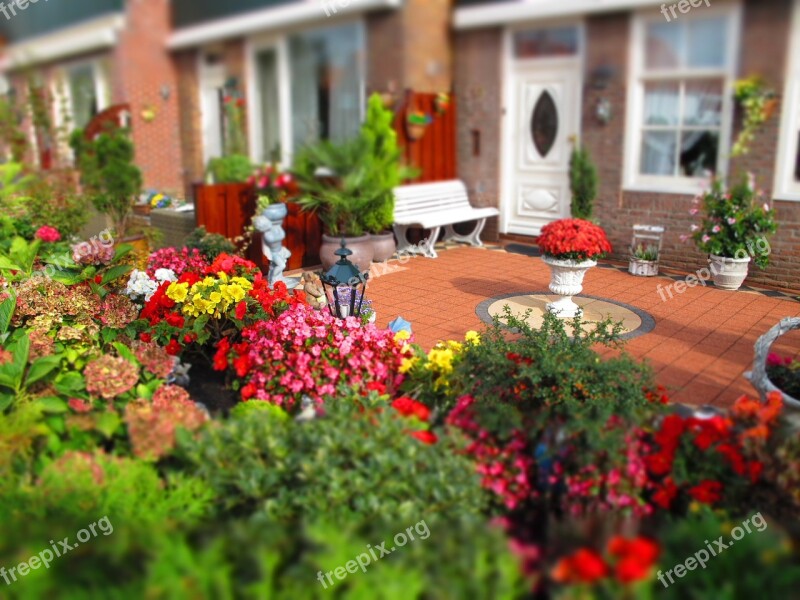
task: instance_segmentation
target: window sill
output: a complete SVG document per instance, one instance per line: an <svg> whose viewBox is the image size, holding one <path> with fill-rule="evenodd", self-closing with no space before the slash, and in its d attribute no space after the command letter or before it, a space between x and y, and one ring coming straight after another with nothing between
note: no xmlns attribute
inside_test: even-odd
<svg viewBox="0 0 800 600"><path fill-rule="evenodd" d="M650 193L687 196L694 197L701 193L703 188L699 185L693 186L679 185L639 184L623 185L623 192L642 193Z"/></svg>
<svg viewBox="0 0 800 600"><path fill-rule="evenodd" d="M776 193L773 197L774 202L775 201L796 202L800 202L800 193Z"/></svg>

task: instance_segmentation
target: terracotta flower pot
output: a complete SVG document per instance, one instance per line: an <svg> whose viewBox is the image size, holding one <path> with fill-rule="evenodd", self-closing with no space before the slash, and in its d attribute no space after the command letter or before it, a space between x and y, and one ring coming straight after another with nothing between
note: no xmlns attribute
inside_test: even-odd
<svg viewBox="0 0 800 600"><path fill-rule="evenodd" d="M347 248L353 253L348 259L357 266L359 270L363 272L368 271L373 259L373 246L371 237L367 235L356 237L350 237L344 236ZM328 270L339 260L334 252L340 248L342 236L335 236L323 235L320 250L320 257L323 270Z"/></svg>
<svg viewBox="0 0 800 600"><path fill-rule="evenodd" d="M386 232L379 234L371 234L371 238L373 247L373 262L384 262L390 259L395 253L397 248L393 232Z"/></svg>

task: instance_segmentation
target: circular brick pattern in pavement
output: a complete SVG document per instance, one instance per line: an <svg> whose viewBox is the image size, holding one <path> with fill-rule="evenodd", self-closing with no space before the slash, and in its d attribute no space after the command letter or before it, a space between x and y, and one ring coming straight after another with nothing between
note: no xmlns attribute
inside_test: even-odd
<svg viewBox="0 0 800 600"><path fill-rule="evenodd" d="M582 320L588 323L587 329L591 329L591 324L601 322L609 318L616 322L623 322L623 339L631 339L648 333L654 329L655 321L652 316L640 309L623 303L595 296L580 295L572 298L583 310ZM559 297L547 292L520 292L490 298L480 303L476 309L476 313L481 320L488 324L493 323L493 316L502 316L504 306L508 305L515 316L522 317L529 311L528 323L535 329L541 328L547 303L556 301Z"/></svg>

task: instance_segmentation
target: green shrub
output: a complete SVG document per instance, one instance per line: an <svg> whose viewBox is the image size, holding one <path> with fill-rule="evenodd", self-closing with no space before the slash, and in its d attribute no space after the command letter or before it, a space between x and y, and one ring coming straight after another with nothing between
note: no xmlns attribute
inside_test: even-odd
<svg viewBox="0 0 800 600"><path fill-rule="evenodd" d="M212 233L208 233L203 225L202 226L195 229L186 240L186 247L193 249L198 249L203 256L211 263L221 254L226 253L233 254L236 250L235 244L224 236L220 234Z"/></svg>
<svg viewBox="0 0 800 600"><path fill-rule="evenodd" d="M134 162L134 146L127 129L116 127L109 127L92 141L86 140L83 131L77 129L70 138L70 144L75 153L77 165L81 173L82 182L92 202L97 210L110 216L117 236L124 237L126 233L133 202L140 192L142 184L142 174Z"/></svg>
<svg viewBox="0 0 800 600"><path fill-rule="evenodd" d="M475 513L482 508L484 500L473 464L455 451L462 441L460 436L444 436L436 445L426 445L408 435L409 423L388 406L361 414L356 400L343 398L325 404L326 417L303 423L277 416L271 411L239 410L227 422L209 426L198 436L181 440L184 467L205 481L215 492L224 510L258 512L281 518L290 518L305 514L325 514L331 516L354 513L365 517L391 514L400 519L451 511L460 514Z"/></svg>
<svg viewBox="0 0 800 600"><path fill-rule="evenodd" d="M250 160L247 156L239 154L232 154L232 155L215 158L208 162L208 170L215 184L225 184L242 183L246 182L253 172L253 166Z"/></svg>
<svg viewBox="0 0 800 600"><path fill-rule="evenodd" d="M592 219L595 199L597 194L597 171L586 148L578 148L573 151L570 161L570 187L572 192L571 213L572 217L588 220Z"/></svg>

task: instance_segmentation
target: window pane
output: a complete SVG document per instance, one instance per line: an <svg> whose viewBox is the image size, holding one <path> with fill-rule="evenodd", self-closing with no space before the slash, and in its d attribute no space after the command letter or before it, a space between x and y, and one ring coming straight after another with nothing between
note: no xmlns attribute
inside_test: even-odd
<svg viewBox="0 0 800 600"><path fill-rule="evenodd" d="M724 67L726 62L727 48L727 21L723 18L714 18L710 19L695 19L688 21L687 27L688 45L688 52L687 63L689 67L700 68Z"/></svg>
<svg viewBox="0 0 800 600"><path fill-rule="evenodd" d="M299 34L291 37L289 41L293 136L295 148L322 139L343 140L353 136L358 132L361 118L361 83L363 79L361 68L364 44L361 28L356 23Z"/></svg>
<svg viewBox="0 0 800 600"><path fill-rule="evenodd" d="M645 132L643 136L642 157L640 170L642 174L649 175L661 175L672 176L676 175L676 154L677 132Z"/></svg>
<svg viewBox="0 0 800 600"><path fill-rule="evenodd" d="M686 83L686 92L683 124L690 126L712 126L717 127L721 125L723 96L723 83L718 80L706 80L702 81L691 81Z"/></svg>
<svg viewBox="0 0 800 600"><path fill-rule="evenodd" d="M566 56L575 55L578 51L578 30L574 27L565 27L561 28L555 28L521 31L515 33L513 38L514 48L514 54L516 58L532 58Z"/></svg>
<svg viewBox="0 0 800 600"><path fill-rule="evenodd" d="M681 51L683 27L675 23L652 23L647 26L646 43L646 57L645 64L648 69L678 68L681 63Z"/></svg>
<svg viewBox="0 0 800 600"><path fill-rule="evenodd" d="M682 175L689 177L704 177L708 172L712 173L716 172L719 143L719 133L715 131L702 131L700 132L683 132L681 142L680 169Z"/></svg>
<svg viewBox="0 0 800 600"><path fill-rule="evenodd" d="M73 127L80 129L85 127L98 112L98 107L93 66L88 64L71 67L68 72L68 82L72 108Z"/></svg>
<svg viewBox="0 0 800 600"><path fill-rule="evenodd" d="M277 72L277 57L275 49L269 49L259 53L257 57L257 64L260 90L261 110L262 160L268 162L279 161L281 157L280 142L280 117Z"/></svg>
<svg viewBox="0 0 800 600"><path fill-rule="evenodd" d="M680 87L678 83L656 83L654 84L646 84L645 89L645 125L673 126L678 124L679 103Z"/></svg>

